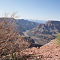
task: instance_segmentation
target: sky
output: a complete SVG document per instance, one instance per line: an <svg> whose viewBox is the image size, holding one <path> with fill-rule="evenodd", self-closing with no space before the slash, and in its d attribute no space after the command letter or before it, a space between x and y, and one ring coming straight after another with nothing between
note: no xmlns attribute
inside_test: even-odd
<svg viewBox="0 0 60 60"><path fill-rule="evenodd" d="M1 18L4 14L5 13L9 13L10 14L16 12L17 12L17 16L18 14L19 18L26 19L41 20L60 20L60 0L0 0L0 16Z"/></svg>

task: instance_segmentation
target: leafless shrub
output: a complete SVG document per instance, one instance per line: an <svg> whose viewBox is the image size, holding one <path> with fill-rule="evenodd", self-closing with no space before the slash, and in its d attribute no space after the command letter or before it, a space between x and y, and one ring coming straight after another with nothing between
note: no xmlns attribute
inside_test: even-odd
<svg viewBox="0 0 60 60"><path fill-rule="evenodd" d="M19 52L24 49L28 47L29 46L29 42L26 41L23 35L22 37L17 30L16 32L14 27L18 25L16 25L16 19L15 21L16 15L15 14L17 13L13 13L10 17L11 18L7 18L8 16L8 14L5 14L5 17L1 19L0 20L0 56L13 53L18 51ZM6 53L5 54L5 52L6 52Z"/></svg>

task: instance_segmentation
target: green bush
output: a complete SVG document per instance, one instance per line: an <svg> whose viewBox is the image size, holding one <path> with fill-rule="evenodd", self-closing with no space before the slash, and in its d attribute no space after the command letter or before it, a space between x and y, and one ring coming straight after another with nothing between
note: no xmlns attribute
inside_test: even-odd
<svg viewBox="0 0 60 60"><path fill-rule="evenodd" d="M30 55L25 55L17 57L16 58L16 54L14 53L12 53L11 56L11 60L28 60L26 59L32 56Z"/></svg>
<svg viewBox="0 0 60 60"><path fill-rule="evenodd" d="M1 55L2 56L6 56L7 54L7 52L3 51Z"/></svg>
<svg viewBox="0 0 60 60"><path fill-rule="evenodd" d="M21 57L17 59L20 60L28 60L26 59L32 56L28 55L23 55L25 56L21 56Z"/></svg>
<svg viewBox="0 0 60 60"><path fill-rule="evenodd" d="M57 35L57 44L60 44L60 33L58 34Z"/></svg>
<svg viewBox="0 0 60 60"><path fill-rule="evenodd" d="M57 39L60 40L60 33L58 34L57 35Z"/></svg>

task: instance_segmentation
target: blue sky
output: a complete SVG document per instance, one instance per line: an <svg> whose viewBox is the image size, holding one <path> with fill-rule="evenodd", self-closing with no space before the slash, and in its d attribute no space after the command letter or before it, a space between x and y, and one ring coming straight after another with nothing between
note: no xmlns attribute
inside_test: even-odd
<svg viewBox="0 0 60 60"><path fill-rule="evenodd" d="M5 12L10 13L17 12L17 15L21 17L19 18L29 19L33 19L37 20L35 19L42 20L60 20L60 0L0 0L0 17L1 15L2 17Z"/></svg>

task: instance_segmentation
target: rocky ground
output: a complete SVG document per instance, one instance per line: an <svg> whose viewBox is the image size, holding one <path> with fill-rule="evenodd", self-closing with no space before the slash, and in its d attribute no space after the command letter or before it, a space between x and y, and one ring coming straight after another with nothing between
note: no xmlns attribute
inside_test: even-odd
<svg viewBox="0 0 60 60"><path fill-rule="evenodd" d="M57 45L56 42L53 42L57 39L54 40L47 44L39 48L33 48L35 47L27 49L26 50L21 52L23 55L31 55L31 57L27 60L60 60L60 45Z"/></svg>

